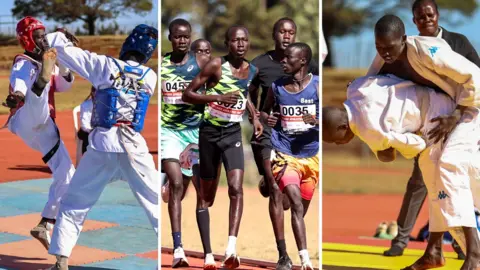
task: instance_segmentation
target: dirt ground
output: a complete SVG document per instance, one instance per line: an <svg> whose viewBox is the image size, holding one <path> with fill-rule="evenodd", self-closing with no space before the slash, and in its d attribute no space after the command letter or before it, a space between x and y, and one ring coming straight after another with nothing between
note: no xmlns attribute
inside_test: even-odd
<svg viewBox="0 0 480 270"><path fill-rule="evenodd" d="M262 197L256 188L248 187L244 187L244 210L237 243L237 251L240 257L272 261L277 262L278 256L275 240L268 212L268 199ZM228 214L229 202L226 187L219 187L214 207L210 208L211 225L211 240L213 252L219 254L224 254L228 238ZM191 185L182 204L183 208L182 219L182 236L183 244L185 249L203 252L195 216L195 190ZM318 267L319 259L319 222L318 218L319 208L319 193L317 189L305 219L307 234L307 245L310 256L315 267ZM290 213L288 210L285 214L285 230L287 250L294 264L300 264L299 257L290 223ZM170 223L167 204L162 202L161 227L161 242L162 246L169 247L173 246Z"/></svg>

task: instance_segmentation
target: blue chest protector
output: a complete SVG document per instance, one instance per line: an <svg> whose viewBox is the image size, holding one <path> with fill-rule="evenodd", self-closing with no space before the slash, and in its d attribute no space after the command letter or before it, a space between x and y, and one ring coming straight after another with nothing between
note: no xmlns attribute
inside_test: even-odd
<svg viewBox="0 0 480 270"><path fill-rule="evenodd" d="M93 109L91 122L93 127L102 127L108 129L115 125L124 124L130 125L135 132L141 132L143 129L145 117L151 95L150 91L146 88L143 79L150 69L143 70L142 68L126 65L122 68L114 58L109 57L115 63L119 70L120 77L114 78L114 82L112 86L108 88L96 90L93 100ZM134 107L129 103L137 103Z"/></svg>

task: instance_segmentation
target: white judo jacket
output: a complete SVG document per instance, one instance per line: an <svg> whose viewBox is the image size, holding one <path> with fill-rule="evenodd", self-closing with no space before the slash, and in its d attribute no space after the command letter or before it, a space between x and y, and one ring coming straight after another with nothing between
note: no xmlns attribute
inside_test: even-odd
<svg viewBox="0 0 480 270"><path fill-rule="evenodd" d="M440 38L421 36L408 36L406 40L407 50L407 57L410 64L417 73L426 79L429 80L439 87L455 100L456 104L464 106L480 107L480 68L461 55L452 50L446 41ZM367 75L377 75L385 61L377 54L370 67Z"/></svg>

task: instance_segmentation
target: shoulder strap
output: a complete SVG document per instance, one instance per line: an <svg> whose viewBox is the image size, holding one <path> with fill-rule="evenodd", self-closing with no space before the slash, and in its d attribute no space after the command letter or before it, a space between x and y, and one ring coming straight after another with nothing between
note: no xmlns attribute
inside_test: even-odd
<svg viewBox="0 0 480 270"><path fill-rule="evenodd" d="M221 62L222 66L226 61L227 63L226 56L222 56L221 58Z"/></svg>
<svg viewBox="0 0 480 270"><path fill-rule="evenodd" d="M258 68L248 61L247 61L249 64L249 74L248 79L253 79L255 75Z"/></svg>
<svg viewBox="0 0 480 270"><path fill-rule="evenodd" d="M38 66L42 64L36 60L25 54L17 54L14 58L13 62L14 64L16 63L18 58L22 58L32 62L34 64L38 67Z"/></svg>
<svg viewBox="0 0 480 270"><path fill-rule="evenodd" d="M111 59L118 68L122 78L125 78L124 70L123 69L120 65L116 60L115 58L108 56L106 56L110 59Z"/></svg>
<svg viewBox="0 0 480 270"><path fill-rule="evenodd" d="M138 79L138 81L142 80L151 69L152 68L147 68L147 69L141 77L141 78Z"/></svg>

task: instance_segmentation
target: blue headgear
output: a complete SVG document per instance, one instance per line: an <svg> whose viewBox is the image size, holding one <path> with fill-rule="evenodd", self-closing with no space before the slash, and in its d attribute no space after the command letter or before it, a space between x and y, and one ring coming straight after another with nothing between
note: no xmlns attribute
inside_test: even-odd
<svg viewBox="0 0 480 270"><path fill-rule="evenodd" d="M141 64L145 64L151 57L156 48L158 41L158 31L156 28L143 24L139 24L141 25L136 26L132 32L127 38L123 44L120 54L120 59L128 52L133 51L137 52L141 54L145 57Z"/></svg>

